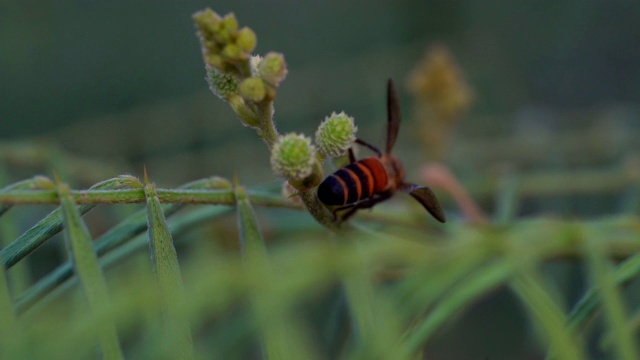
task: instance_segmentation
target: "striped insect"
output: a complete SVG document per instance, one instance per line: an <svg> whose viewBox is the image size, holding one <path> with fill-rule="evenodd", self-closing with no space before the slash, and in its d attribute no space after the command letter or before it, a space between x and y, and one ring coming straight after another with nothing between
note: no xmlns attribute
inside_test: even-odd
<svg viewBox="0 0 640 360"><path fill-rule="evenodd" d="M350 217L359 209L370 208L378 203L388 199L399 190L407 193L419 202L434 218L443 223L445 219L444 213L436 197L430 188L404 182L405 173L401 162L391 153L398 135L401 116L399 103L393 82L389 79L387 87L387 130L386 147L384 153L374 146L356 138L355 142L372 150L378 156L370 157L356 161L352 149L349 150L350 164L338 170L323 181L318 188L318 198L323 204L332 209L334 216L341 212L340 218L343 222Z"/></svg>

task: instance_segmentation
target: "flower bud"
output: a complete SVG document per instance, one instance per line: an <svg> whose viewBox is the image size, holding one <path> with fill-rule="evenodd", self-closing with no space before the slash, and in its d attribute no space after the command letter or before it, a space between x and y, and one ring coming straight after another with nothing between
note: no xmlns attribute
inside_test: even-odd
<svg viewBox="0 0 640 360"><path fill-rule="evenodd" d="M238 22L233 13L228 13L230 14L225 15L220 22L216 23L216 27L213 33L213 37L218 43L222 44L226 44L232 41L233 35L237 31L238 27Z"/></svg>
<svg viewBox="0 0 640 360"><path fill-rule="evenodd" d="M234 32L238 30L238 22L236 18L234 13L230 13L226 15L225 15L223 19L222 18L222 23L225 29L230 32Z"/></svg>
<svg viewBox="0 0 640 360"><path fill-rule="evenodd" d="M297 181L301 181L311 174L314 169L315 159L315 148L311 143L311 139L301 134L290 133L279 137L278 142L274 145L271 155L271 164L274 171L279 175L291 180Z"/></svg>
<svg viewBox="0 0 640 360"><path fill-rule="evenodd" d="M222 54L227 58L232 60L236 60L241 59L242 55L240 50L238 46L236 44L230 43L223 48Z"/></svg>
<svg viewBox="0 0 640 360"><path fill-rule="evenodd" d="M276 88L280 83L286 77L287 73L287 69L285 60L283 55L279 53L269 52L260 63L258 67L258 72L260 77L268 84Z"/></svg>
<svg viewBox="0 0 640 360"><path fill-rule="evenodd" d="M263 100L265 96L266 92L265 86L262 79L255 77L251 77L244 80L240 83L240 93L245 99L250 100L255 102L259 102Z"/></svg>
<svg viewBox="0 0 640 360"><path fill-rule="evenodd" d="M221 73L214 68L209 68L207 75L207 81L212 92L216 95L222 99L226 99L233 94L238 94L238 81L233 75Z"/></svg>
<svg viewBox="0 0 640 360"><path fill-rule="evenodd" d="M354 119L343 112L337 114L334 112L321 123L316 132L315 141L319 148L320 153L325 157L337 157L345 154L352 145L356 138L356 134L357 128L354 123Z"/></svg>
<svg viewBox="0 0 640 360"><path fill-rule="evenodd" d="M223 58L219 55L214 53L205 53L204 56L204 60L206 65L213 68L220 69L220 70L224 69L227 65Z"/></svg>
<svg viewBox="0 0 640 360"><path fill-rule="evenodd" d="M247 27L244 27L237 32L236 44L241 51L245 53L251 53L255 48L257 41L256 35L253 30Z"/></svg>
<svg viewBox="0 0 640 360"><path fill-rule="evenodd" d="M206 39L210 39L215 31L219 28L222 18L212 10L208 8L207 9L194 13L192 17L195 25L201 38Z"/></svg>
<svg viewBox="0 0 640 360"><path fill-rule="evenodd" d="M233 13L228 14L223 17L208 9L193 14L193 18L200 40L204 60L207 65L215 68L224 73L232 73L238 75L244 75L240 69L247 68L245 62L249 59L251 51L255 48L257 42L255 33L247 27L238 30L238 22Z"/></svg>

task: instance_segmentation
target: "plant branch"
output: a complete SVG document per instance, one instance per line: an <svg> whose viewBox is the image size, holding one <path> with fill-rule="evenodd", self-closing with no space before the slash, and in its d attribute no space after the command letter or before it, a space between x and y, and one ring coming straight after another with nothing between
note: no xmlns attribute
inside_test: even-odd
<svg viewBox="0 0 640 360"><path fill-rule="evenodd" d="M259 121L259 125L257 129L256 128L259 137L264 140L270 150L271 150L278 139L279 134L276 128L272 117L273 115L273 101L269 101L263 103L257 104L257 114Z"/></svg>
<svg viewBox="0 0 640 360"><path fill-rule="evenodd" d="M309 212L318 222L331 230L336 231L341 231L345 229L339 225L341 225L319 200L316 195L315 191L311 189L299 191L298 195L302 200L306 208Z"/></svg>
<svg viewBox="0 0 640 360"><path fill-rule="evenodd" d="M163 203L194 204L230 205L235 204L235 198L232 190L193 190L171 189L157 189L158 199ZM93 204L121 204L142 203L146 202L143 189L127 189L125 190L93 190L71 191L70 195L76 204L82 205ZM50 190L25 190L5 193L0 193L0 204L58 204L59 202L56 191ZM278 194L274 194L255 191L248 191L249 198L252 203L260 206L294 208L301 208L296 204L283 198Z"/></svg>

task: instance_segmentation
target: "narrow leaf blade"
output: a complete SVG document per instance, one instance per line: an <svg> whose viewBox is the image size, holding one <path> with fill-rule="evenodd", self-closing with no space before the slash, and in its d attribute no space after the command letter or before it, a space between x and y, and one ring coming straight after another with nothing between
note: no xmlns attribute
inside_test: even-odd
<svg viewBox="0 0 640 360"><path fill-rule="evenodd" d="M636 359L640 358L640 353L638 349L638 345L626 324L626 314L620 292L617 287L616 280L613 272L608 261L604 255L595 238L588 236L586 240L585 249L586 256L592 280L595 286L599 291L601 298L604 317L609 329L614 345L614 349L618 359Z"/></svg>
<svg viewBox="0 0 640 360"><path fill-rule="evenodd" d="M56 209L19 237L0 251L0 258L3 262L5 267L9 268L14 265L49 239L61 231L63 220L60 208ZM127 176L120 176L99 183L91 187L91 189L98 190L110 190L123 188L132 186L137 179ZM95 207L95 205L82 205L78 207L79 214L83 215Z"/></svg>
<svg viewBox="0 0 640 360"><path fill-rule="evenodd" d="M190 359L194 358L194 351L190 325L187 319L179 311L184 294L179 263L171 234L167 224L163 210L156 193L155 186L148 183L145 187L145 194L147 198L147 213L149 244L152 262L164 315L165 334L167 342L166 349L172 353L171 358L181 358Z"/></svg>
<svg viewBox="0 0 640 360"><path fill-rule="evenodd" d="M268 359L315 359L318 352L311 350L310 337L298 319L293 316L288 308L278 299L278 295L274 292L278 287L279 279L274 275L270 265L263 237L252 206L245 189L236 185L235 189L239 232L245 267L253 279L254 287L254 292L250 294L258 325L261 331L263 345Z"/></svg>
<svg viewBox="0 0 640 360"><path fill-rule="evenodd" d="M69 194L69 188L61 184L59 190L62 214L64 219L66 244L69 250L69 255L72 260L75 271L78 275L82 287L82 291L87 301L90 311L95 315L101 312L110 305L107 292L107 287L95 253L89 233L81 217L80 213ZM115 324L109 318L99 318L96 325L102 353L105 359L122 359L123 357L118 340Z"/></svg>

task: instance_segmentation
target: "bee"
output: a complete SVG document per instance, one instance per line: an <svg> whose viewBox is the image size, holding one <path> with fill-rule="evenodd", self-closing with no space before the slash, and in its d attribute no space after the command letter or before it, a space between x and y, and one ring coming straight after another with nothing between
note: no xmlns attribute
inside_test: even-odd
<svg viewBox="0 0 640 360"><path fill-rule="evenodd" d="M417 185L405 182L405 173L402 164L391 152L395 144L399 130L401 117L398 97L392 80L390 79L387 85L387 130L386 145L384 153L374 146L360 139L354 140L357 144L365 146L378 155L356 161L353 151L349 148L349 156L350 164L338 170L328 177L319 185L317 194L320 201L332 210L337 219L338 211L344 211L341 216L341 220L345 221L360 209L370 208L377 204L390 198L399 190L409 194L415 199L437 220L444 223L445 219L444 213L435 195L429 187Z"/></svg>

